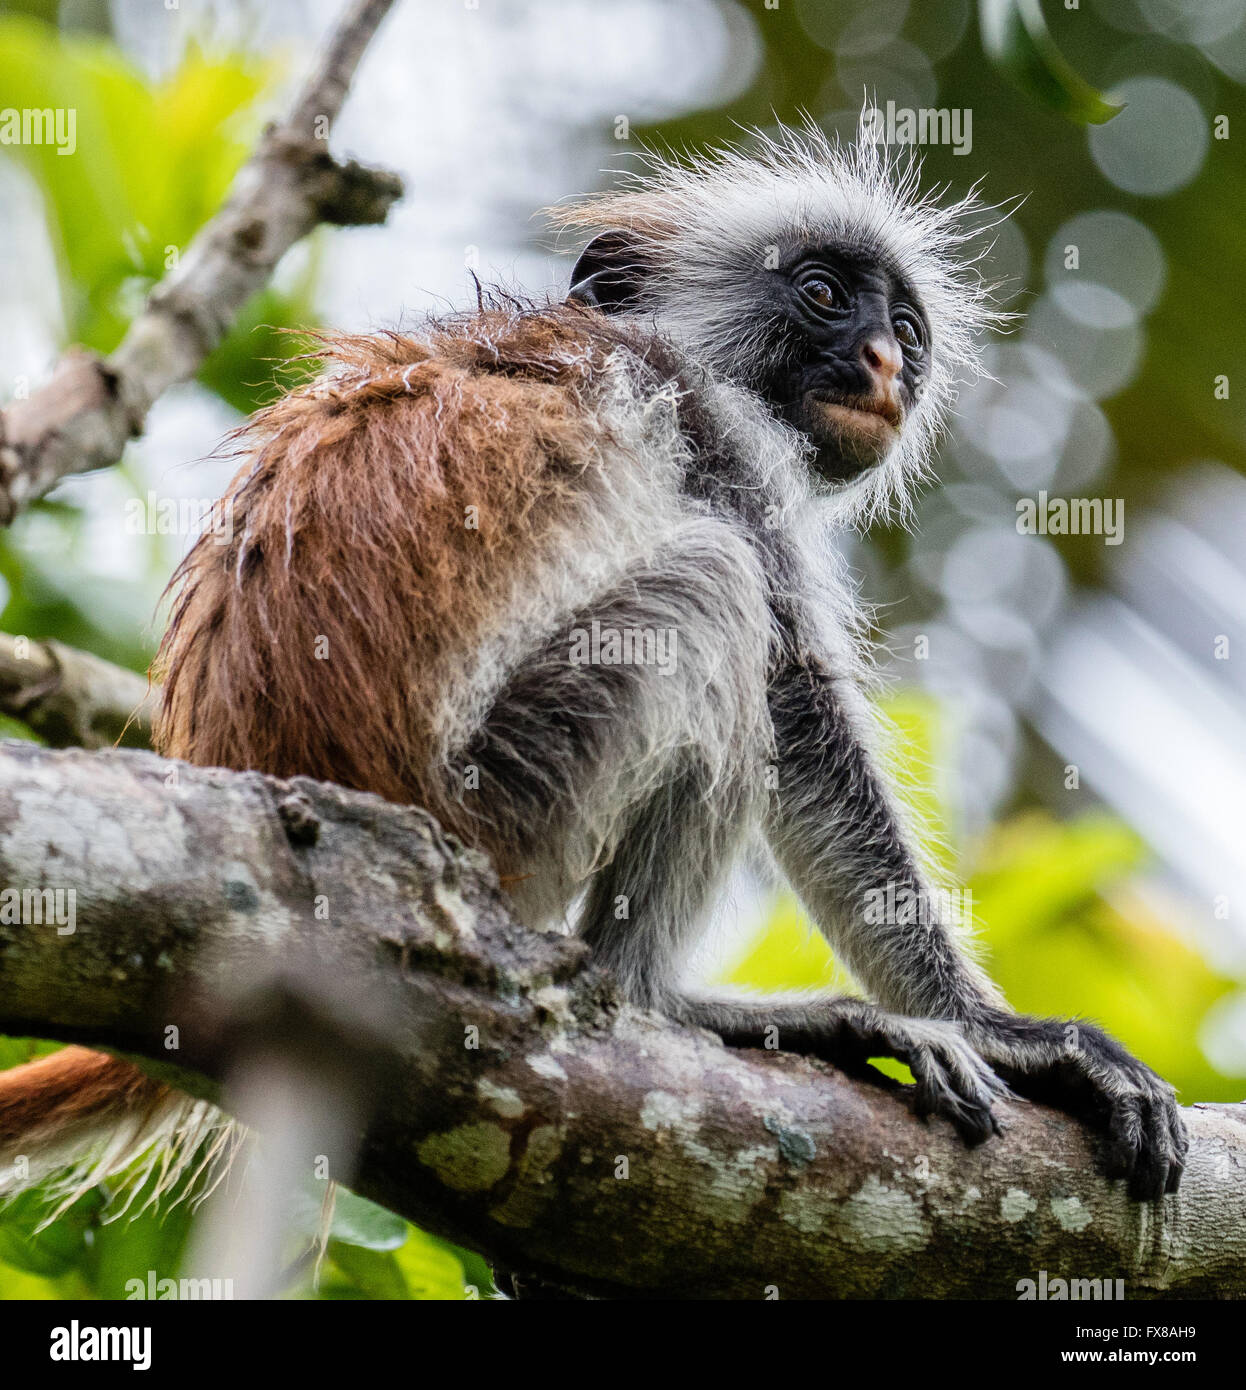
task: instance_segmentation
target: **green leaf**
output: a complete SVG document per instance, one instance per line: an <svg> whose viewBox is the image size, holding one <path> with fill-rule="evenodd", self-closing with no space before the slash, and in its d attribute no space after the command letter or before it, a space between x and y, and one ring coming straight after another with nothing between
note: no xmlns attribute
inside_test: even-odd
<svg viewBox="0 0 1246 1390"><path fill-rule="evenodd" d="M1062 56L1046 25L1038 0L980 0L979 11L983 46L988 56L1022 89L1055 112L1081 124L1103 124L1123 110L1123 104L1112 103L1081 78Z"/></svg>
<svg viewBox="0 0 1246 1390"><path fill-rule="evenodd" d="M421 1301L442 1300L462 1301L464 1297L465 1272L456 1247L412 1226L409 1238L393 1256L405 1282L408 1298ZM490 1283L479 1289L482 1294L492 1287Z"/></svg>
<svg viewBox="0 0 1246 1390"><path fill-rule="evenodd" d="M36 1189L19 1194L0 1211L0 1260L25 1272L46 1277L58 1276L80 1267L88 1258L90 1233L104 1198L98 1191L92 1191L76 1202L54 1222L40 1230L52 1210L46 1194Z"/></svg>
<svg viewBox="0 0 1246 1390"><path fill-rule="evenodd" d="M332 1240L376 1251L392 1251L401 1246L408 1236L408 1223L388 1210L339 1186L336 1193L329 1235ZM319 1181L310 1181L294 1193L291 1215L291 1226L295 1233L309 1239L319 1239L322 1227L322 1216L325 1185Z"/></svg>
<svg viewBox="0 0 1246 1390"><path fill-rule="evenodd" d="M408 1225L403 1219L384 1208L347 1190L339 1189L336 1199L330 1237L340 1242L376 1251L388 1251L396 1249L402 1245L407 1235Z"/></svg>
<svg viewBox="0 0 1246 1390"><path fill-rule="evenodd" d="M358 1298L412 1301L464 1301L466 1283L473 1282L483 1297L493 1289L486 1271L483 1283L466 1279L464 1260L480 1260L415 1227L405 1225L406 1237L399 1249L383 1252L331 1239L328 1252L329 1262L315 1296L327 1300Z"/></svg>
<svg viewBox="0 0 1246 1390"><path fill-rule="evenodd" d="M0 1071L52 1053L61 1049L62 1044L49 1042L28 1038L14 1038L0 1036ZM22 737L10 733L4 720L4 726L0 727L3 737ZM31 737L28 731L24 737Z"/></svg>
<svg viewBox="0 0 1246 1390"><path fill-rule="evenodd" d="M185 252L194 235L220 207L260 128L259 98L276 75L276 66L243 55L210 60L192 45L169 78L152 84L114 43L93 35L67 35L31 18L0 16L0 84L8 107L76 111L73 148L37 143L0 146L0 157L17 159L37 182L60 277L66 339L105 353L114 349L148 293ZM271 357L282 361L295 348L272 329L305 327L311 322L316 260L312 253L288 288L269 288L251 302L201 373L201 380L245 413L273 395Z"/></svg>
<svg viewBox="0 0 1246 1390"><path fill-rule="evenodd" d="M43 1301L79 1299L89 1296L89 1292L78 1275L73 1271L57 1277L39 1276L20 1270L0 1259L0 1302L9 1303L19 1301Z"/></svg>
<svg viewBox="0 0 1246 1390"><path fill-rule="evenodd" d="M409 1300L411 1296L401 1269L393 1252L381 1252L333 1240L329 1248L330 1257L347 1282L347 1289L339 1289L337 1280L323 1280L321 1292L334 1297L348 1296L382 1300Z"/></svg>
<svg viewBox="0 0 1246 1390"><path fill-rule="evenodd" d="M446 1247L454 1252L462 1267L465 1287L470 1292L472 1300L483 1300L495 1297L497 1293L491 1266L484 1256L465 1248L442 1242Z"/></svg>
<svg viewBox="0 0 1246 1390"><path fill-rule="evenodd" d="M135 1196L127 1211L110 1219L106 1210L95 1224L81 1269L88 1286L96 1296L105 1299L124 1299L130 1291L126 1286L136 1278L147 1288L149 1273L155 1281L177 1277L184 1255L193 1217L190 1201L177 1199L181 1194L178 1190L162 1195L158 1202L141 1211L150 1189L150 1180ZM125 1205L128 1193L114 1198L117 1212Z"/></svg>

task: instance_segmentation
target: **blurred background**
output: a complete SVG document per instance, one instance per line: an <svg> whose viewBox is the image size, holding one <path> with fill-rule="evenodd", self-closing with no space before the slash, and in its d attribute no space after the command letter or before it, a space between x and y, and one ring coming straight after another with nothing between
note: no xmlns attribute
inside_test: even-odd
<svg viewBox="0 0 1246 1390"><path fill-rule="evenodd" d="M1178 1086L1184 1101L1241 1099L1246 1071L1246 555L1246 380L1242 368L1246 162L1235 152L1246 128L1246 0L1084 0L1043 6L1054 42L1080 77L1125 109L1107 123L1085 124L1095 101L1070 78L1054 95L1033 77L1017 86L985 53L979 7L964 0L523 0L401 0L363 62L333 140L337 150L401 172L407 195L383 228L321 231L294 250L196 381L166 395L117 469L67 481L0 535L0 630L62 640L143 670L159 638L159 593L231 468L210 457L224 432L273 391L289 328L324 322L355 331L400 324L472 300L471 273L537 294L562 292L571 259L547 237L536 209L605 184L646 144L682 151L807 114L829 131L851 136L864 103L967 112L971 139L925 148L925 183L1023 203L984 243L983 269L1017 322L987 348L988 377L962 394L938 472L910 531L879 530L847 543L865 595L877 608L898 759L949 881L971 889L984 959L1018 1009L1096 1017ZM0 393L6 400L42 380L67 344L113 349L150 287L218 205L263 122L278 113L340 8L335 0L7 0L0 4L0 106L76 108L76 151L0 144ZM42 1212L26 1199L0 1214L0 1297L120 1296L134 1272L176 1273L192 1210L113 1220L100 1191L36 1235ZM444 1298L489 1290L484 1262L347 1196L316 1291L306 1259L292 1261L291 1297ZM748 868L740 872L701 970L770 988L837 981L834 961L791 901ZM1022 534L1018 499L1111 500L1124 523L1117 535ZM0 1065L13 1065L48 1045L0 1038ZM135 528L133 499L163 506L167 524Z"/></svg>

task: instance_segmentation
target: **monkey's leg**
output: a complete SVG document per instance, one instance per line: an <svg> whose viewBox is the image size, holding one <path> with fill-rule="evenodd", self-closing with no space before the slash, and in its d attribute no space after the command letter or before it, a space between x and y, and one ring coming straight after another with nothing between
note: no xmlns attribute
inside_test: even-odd
<svg viewBox="0 0 1246 1390"><path fill-rule="evenodd" d="M1106 1172L1129 1179L1131 1196L1150 1200L1177 1189L1188 1143L1172 1088L1094 1025L1015 1015L955 942L946 902L926 883L895 812L829 672L815 659L791 662L771 685L771 709L778 749L778 791L771 808L770 838L775 853L802 900L851 970L882 1004L904 1013L955 1021L976 1052L1016 1091L1068 1110L1108 1137Z"/></svg>
<svg viewBox="0 0 1246 1390"><path fill-rule="evenodd" d="M454 796L455 828L493 856L522 917L534 925L561 918L658 790L672 781L695 748L699 783L689 796L715 795L725 810L711 829L707 853L720 856L738 837L738 812L729 809L747 786L738 769L745 760L753 768L770 732L765 692L771 625L763 578L754 552L730 527L696 515L675 524L669 536L607 588L560 621L550 618L550 636L518 660L476 732L449 762L472 770L479 788ZM760 793L752 791L754 815Z"/></svg>
<svg viewBox="0 0 1246 1390"><path fill-rule="evenodd" d="M818 1056L881 1084L882 1074L868 1065L871 1057L890 1056L907 1063L915 1076L914 1102L919 1114L940 1114L954 1123L967 1142L977 1142L995 1130L990 1100L1005 1089L965 1040L956 1023L894 1016L861 999L790 994L771 998L683 988L679 981L682 963L699 932L722 864L729 860L747 816L747 796L710 795L694 773L686 773L650 801L629 830L610 865L597 876L585 910L583 934L634 1001L659 1010L678 1020L718 1032L730 1045L776 1047Z"/></svg>

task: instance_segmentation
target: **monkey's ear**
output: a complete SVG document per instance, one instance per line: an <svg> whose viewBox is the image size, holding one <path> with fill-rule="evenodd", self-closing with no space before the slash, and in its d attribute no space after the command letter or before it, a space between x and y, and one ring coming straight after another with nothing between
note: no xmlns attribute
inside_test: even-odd
<svg viewBox="0 0 1246 1390"><path fill-rule="evenodd" d="M645 268L644 257L638 252L638 244L629 234L622 231L610 231L597 235L582 252L572 272L568 300L575 300L606 313L619 312L635 307L636 297Z"/></svg>

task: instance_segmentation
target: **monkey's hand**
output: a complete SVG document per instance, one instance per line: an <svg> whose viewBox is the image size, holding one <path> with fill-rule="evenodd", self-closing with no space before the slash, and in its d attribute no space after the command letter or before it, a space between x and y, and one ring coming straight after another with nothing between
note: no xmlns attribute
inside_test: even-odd
<svg viewBox="0 0 1246 1390"><path fill-rule="evenodd" d="M1130 1196L1139 1201L1155 1200L1178 1189L1189 1142L1173 1088L1100 1029L1084 1022L999 1013L965 1026L966 1035L977 1050L1017 1093L1072 1113L1108 1139L1103 1170L1109 1178L1128 1178Z"/></svg>
<svg viewBox="0 0 1246 1390"><path fill-rule="evenodd" d="M1008 1094L1006 1085L967 1040L958 1023L905 1017L872 1008L866 1017L840 1029L833 1050L845 1067L867 1064L871 1057L890 1056L906 1064L914 1076L914 1109L918 1115L937 1114L951 1121L966 1143L974 1146L1000 1130L991 1106L994 1099Z"/></svg>
<svg viewBox="0 0 1246 1390"><path fill-rule="evenodd" d="M970 1146L1000 1131L991 1107L994 1100L1009 1095L1008 1088L975 1049L959 1022L902 1016L855 997L819 997L797 1004L778 999L746 1002L717 996L709 997L684 996L667 1008L673 1017L717 1032L729 1046L772 1047L821 1058L849 1073L885 1087L899 1086L869 1061L886 1056L907 1064L916 1084L907 1088L918 1115L938 1115L950 1121Z"/></svg>
<svg viewBox="0 0 1246 1390"><path fill-rule="evenodd" d="M958 1023L896 1015L857 999L826 1000L825 1018L813 1011L799 1041L781 1033L781 1045L820 1056L853 1074L879 1081L884 1075L868 1064L871 1058L890 1057L907 1064L914 1077L913 1097L915 1113L940 1115L951 1122L968 1145L976 1145L1000 1130L991 1103L1009 1093L1006 1085L977 1052Z"/></svg>

